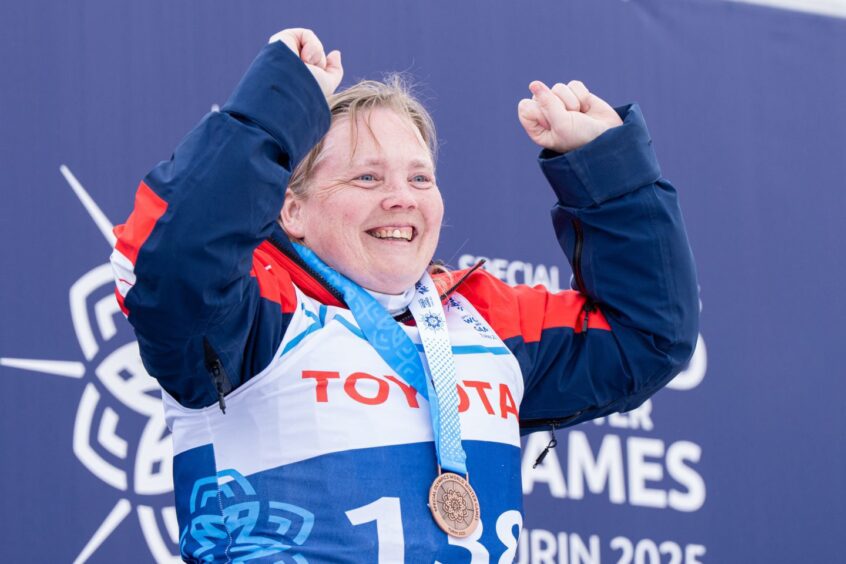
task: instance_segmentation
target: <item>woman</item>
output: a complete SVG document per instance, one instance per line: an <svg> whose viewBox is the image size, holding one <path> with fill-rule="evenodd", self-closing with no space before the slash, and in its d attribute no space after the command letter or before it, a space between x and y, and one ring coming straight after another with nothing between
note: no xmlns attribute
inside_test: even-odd
<svg viewBox="0 0 846 564"><path fill-rule="evenodd" d="M521 523L519 433L561 427L639 405L680 370L691 354L697 333L697 300L694 268L673 189L661 176L637 106L614 110L576 81L551 88L533 81L532 98L520 101L518 115L529 136L544 149L540 163L559 200L552 215L561 244L571 263L577 290L551 294L540 288L508 287L483 271L427 273L438 239L444 206L435 180L435 133L426 110L397 84L362 83L333 96L343 72L338 51L326 55L318 38L309 30L289 29L271 38L223 109L206 117L180 144L170 161L159 164L139 186L134 213L120 228L113 257L120 305L135 328L146 368L160 382L175 449L174 474L181 549L185 561L431 562L508 561L514 556Z"/></svg>

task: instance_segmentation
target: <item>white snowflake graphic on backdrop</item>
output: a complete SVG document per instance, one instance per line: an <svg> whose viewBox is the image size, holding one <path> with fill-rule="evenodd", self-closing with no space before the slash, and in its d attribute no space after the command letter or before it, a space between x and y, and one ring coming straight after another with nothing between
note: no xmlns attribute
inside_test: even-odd
<svg viewBox="0 0 846 564"><path fill-rule="evenodd" d="M153 559L159 563L182 562L178 556L178 526L171 496L164 496L172 491L172 442L165 421L157 383L144 370L136 341L115 343L119 324L125 322L113 293L114 284L111 266L107 263L89 270L70 287L69 296L72 322L84 361L0 358L1 366L78 379L83 383L73 428L73 451L78 459L91 473L116 491L116 503L80 551L73 564L80 564L88 560L118 527L134 512ZM112 225L69 169L62 164L61 172L109 244L115 246ZM126 429L140 429L140 433L127 433Z"/></svg>

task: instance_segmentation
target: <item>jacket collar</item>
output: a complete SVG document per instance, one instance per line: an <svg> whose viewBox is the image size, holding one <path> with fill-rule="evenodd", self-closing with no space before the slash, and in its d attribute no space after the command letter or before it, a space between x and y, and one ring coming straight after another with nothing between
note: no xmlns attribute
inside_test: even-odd
<svg viewBox="0 0 846 564"><path fill-rule="evenodd" d="M273 232L269 238L259 246L272 253L280 263L281 267L289 274L293 283L308 296L325 304L340 307L346 307L342 297L339 292L330 286L315 272L305 264L294 249L288 237L278 224L274 224Z"/></svg>
<svg viewBox="0 0 846 564"><path fill-rule="evenodd" d="M280 266L288 272L293 283L308 296L327 305L347 308L340 293L329 285L326 281L303 262L294 248L287 235L278 224L274 223L273 230L270 237L259 246L273 254L280 263ZM484 264L485 260L480 260L476 265L464 271L452 272L445 271L431 275L443 302L471 275ZM402 314L396 317L398 321L407 321L406 316L410 319L410 315Z"/></svg>

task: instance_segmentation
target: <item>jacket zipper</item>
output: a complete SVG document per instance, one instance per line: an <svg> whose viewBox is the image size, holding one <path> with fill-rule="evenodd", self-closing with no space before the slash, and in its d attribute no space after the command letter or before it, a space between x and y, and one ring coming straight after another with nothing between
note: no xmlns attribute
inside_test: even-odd
<svg viewBox="0 0 846 564"><path fill-rule="evenodd" d="M321 275L315 271L308 265L303 260L297 252L288 253L279 241L272 235L268 239L281 253L293 261L308 274L315 279L331 294L336 298L339 303L344 304L346 303L342 294L335 288Z"/></svg>
<svg viewBox="0 0 846 564"><path fill-rule="evenodd" d="M205 365L211 376L213 384L218 396L218 404L221 411L225 414L226 410L226 406L224 397L231 389L231 382L228 378L219 357L212 347L207 338L204 337L203 340Z"/></svg>
<svg viewBox="0 0 846 564"><path fill-rule="evenodd" d="M520 428L535 427L544 427L548 426L552 435L551 440L538 456L533 464L533 468L537 467L545 458L551 449L554 449L557 445L557 440L555 436L555 430L573 420L583 412L578 410L577 412L565 418L531 420L521 421Z"/></svg>
<svg viewBox="0 0 846 564"><path fill-rule="evenodd" d="M226 405L224 397L232 389L231 382L227 376L221 360L211 345L208 339L204 337L203 341L205 366L210 375L218 397L218 404L221 411L225 414L226 410ZM315 279L341 303L345 303L340 292L333 287L318 273L312 270L296 253L290 254L285 252L283 246L272 235L268 240L281 252L293 261Z"/></svg>
<svg viewBox="0 0 846 564"><path fill-rule="evenodd" d="M587 292L581 270L581 264L584 236L581 222L575 219L571 221L576 236L573 259L573 272L578 291L585 297L585 302L582 308L583 312L582 333L587 333L589 322L589 314L597 308Z"/></svg>
<svg viewBox="0 0 846 564"><path fill-rule="evenodd" d="M523 420L519 423L521 428L548 427L551 429L562 427L568 424L584 412L580 410L568 416L559 418L541 419Z"/></svg>

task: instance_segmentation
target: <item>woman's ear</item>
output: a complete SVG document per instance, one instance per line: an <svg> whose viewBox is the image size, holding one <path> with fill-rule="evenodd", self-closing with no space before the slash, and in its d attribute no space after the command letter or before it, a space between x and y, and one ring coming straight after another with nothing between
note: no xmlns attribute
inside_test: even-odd
<svg viewBox="0 0 846 564"><path fill-rule="evenodd" d="M283 228L289 236L298 239L303 239L305 235L304 224L304 212L302 199L298 198L290 189L286 190L285 200L280 215Z"/></svg>

